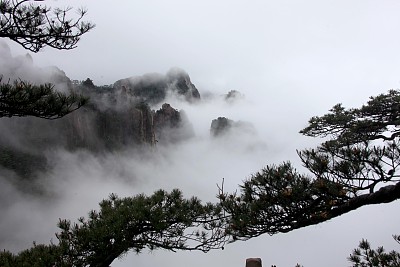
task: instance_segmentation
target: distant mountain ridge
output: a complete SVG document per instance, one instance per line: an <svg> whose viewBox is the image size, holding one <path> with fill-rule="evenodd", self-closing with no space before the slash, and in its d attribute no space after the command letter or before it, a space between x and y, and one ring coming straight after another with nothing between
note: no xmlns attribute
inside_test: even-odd
<svg viewBox="0 0 400 267"><path fill-rule="evenodd" d="M152 146L182 141L195 135L193 129L184 112L176 109L164 102L168 95L173 94L185 101L191 102L200 100L200 94L195 86L191 82L188 74L181 70L176 69L172 70L165 75L153 74L118 80L113 87L105 86L96 86L90 79L77 83L72 81L60 70L54 68L55 73L53 81L56 87L60 86L63 91L68 90L77 92L90 97L90 103L76 111L60 119L52 121L32 117L18 118L1 118L0 123L0 129L7 129L7 131L0 131L0 167L14 171L21 177L30 178L34 177L35 166L46 166L45 151L60 148L72 151L80 149L85 149L96 153L110 151L116 151L145 145ZM163 103L158 110L153 110L150 106Z"/></svg>
<svg viewBox="0 0 400 267"><path fill-rule="evenodd" d="M192 102L200 100L200 94L197 89L191 82L188 74L182 70L173 69L165 75L157 74L148 74L131 78L122 79L114 83L113 87L95 86L89 79L79 84L74 85L73 90L90 97L90 104L67 116L71 137L68 147L73 148L78 146L87 148L104 147L111 150L120 148L127 145L140 145L145 144L154 145L159 142L176 142L188 138L194 134L186 115L164 102L169 94L174 94L184 100ZM163 103L159 110L152 110L150 106L159 104ZM94 141L93 136L98 140Z"/></svg>
<svg viewBox="0 0 400 267"><path fill-rule="evenodd" d="M192 103L201 101L200 93L186 72L178 68L171 69L165 75L155 73L121 79L110 86L96 86L90 78L83 81L71 80L64 72L56 67L39 68L34 65L32 59L29 55L12 57L9 48L0 42L0 75L4 82L20 79L38 84L45 83L53 83L55 89L65 93L73 91L89 97L89 103L68 115L58 120L46 120L33 117L0 118L0 171L12 172L24 180L30 180L35 177L37 172L46 171L49 167L47 155L47 151L62 149L69 151L86 150L95 153L117 152L127 149L136 149L141 154L141 148L152 147L165 144L172 144L189 139L195 135L193 128L184 111L176 109L166 102L170 96ZM221 136L236 130L242 125L227 119L218 118L211 123L211 137ZM231 91L223 99L230 104L242 97L237 91Z"/></svg>

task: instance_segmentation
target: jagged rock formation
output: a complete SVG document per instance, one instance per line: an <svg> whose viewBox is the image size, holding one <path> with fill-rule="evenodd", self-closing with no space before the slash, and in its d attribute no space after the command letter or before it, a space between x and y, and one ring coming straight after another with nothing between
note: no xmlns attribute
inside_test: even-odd
<svg viewBox="0 0 400 267"><path fill-rule="evenodd" d="M168 104L164 104L159 111L152 110L150 105L162 100L160 96L165 96L168 90L173 91L189 100L199 99L200 95L187 74L180 70L172 70L165 76L145 75L135 80L133 89L129 87L129 78L127 86L122 85L124 80L115 83L117 87L95 86L89 78L82 83L74 84L63 72L55 70L53 80L63 84L70 90L74 90L90 97L90 103L62 119L55 121L48 121L35 118L21 118L1 119L0 128L6 128L20 136L18 142L23 143L24 147L41 150L54 147L64 147L71 150L84 148L92 151L113 150L122 149L126 147L146 144L153 145L157 142L175 142L192 136L193 132L184 113L173 108ZM0 134L0 141L10 137Z"/></svg>
<svg viewBox="0 0 400 267"><path fill-rule="evenodd" d="M145 145L155 145L158 143L176 142L191 137L193 134L184 113L173 108L167 103L163 104L161 109L156 111L152 110L149 105L143 102L139 102L126 109L119 110L110 108L105 110L100 110L94 107L87 108L83 108L71 114L67 117L63 126L67 133L66 138L66 146L72 150L79 148L85 148L93 151L104 150L118 150L130 146Z"/></svg>
<svg viewBox="0 0 400 267"><path fill-rule="evenodd" d="M168 72L166 76L169 84L170 84L169 89L175 92L179 95L184 96L186 101L192 102L196 101L200 99L200 94L196 87L195 86L191 81L189 75L181 69L173 68Z"/></svg>
<svg viewBox="0 0 400 267"><path fill-rule="evenodd" d="M164 101L169 93L184 97L185 100L192 102L200 99L200 94L195 85L191 82L188 74L182 70L178 69L171 69L166 75L156 74L148 74L141 76L133 77L120 80L114 83L114 89L119 90L124 90L129 94L140 100L150 104L158 104Z"/></svg>
<svg viewBox="0 0 400 267"><path fill-rule="evenodd" d="M137 129L136 133L139 138L139 142L142 144L148 144L153 145L155 144L154 121L153 117L154 111L151 111L151 110L148 105L142 102L135 106L136 107L132 110L133 112L134 117L133 122L137 125L132 125L133 129Z"/></svg>
<svg viewBox="0 0 400 267"><path fill-rule="evenodd" d="M216 119L212 120L210 130L210 135L213 137L219 137L229 133L236 134L243 133L247 133L254 134L255 130L252 124L248 122L240 121L234 121L229 119L225 117L219 117Z"/></svg>
<svg viewBox="0 0 400 267"><path fill-rule="evenodd" d="M220 136L225 133L229 131L232 127L234 123L234 121L226 118L224 117L219 117L216 119L212 120L211 126L210 129L210 133L212 137L216 137Z"/></svg>
<svg viewBox="0 0 400 267"><path fill-rule="evenodd" d="M154 118L154 122L156 135L160 137L161 139L163 136L163 132L179 127L179 126L181 122L181 117L179 111L171 107L169 104L165 103L166 104L163 104L161 109L155 112Z"/></svg>
<svg viewBox="0 0 400 267"><path fill-rule="evenodd" d="M34 66L30 56L13 58L10 53L3 53L3 61L0 60L0 70L6 69L4 78L11 78L16 75L25 74L20 78L37 83L51 82L55 84L55 88L65 92L73 90L90 97L90 103L78 110L58 120L50 121L32 117L18 118L0 118L0 169L12 170L18 176L24 179L34 178L35 166L40 166L40 170L44 171L47 166L45 151L60 148L69 150L86 149L93 152L117 151L123 149L181 141L194 135L193 130L184 113L175 109L165 102L159 110L152 110L151 105L161 103L170 94L174 94L188 101L195 101L200 99L200 94L184 71L176 69L171 70L165 75L144 75L139 78L119 80L114 86L95 86L89 78L82 82L70 80L62 71L55 67L40 69ZM7 48L0 43L0 50L7 52Z"/></svg>
<svg viewBox="0 0 400 267"><path fill-rule="evenodd" d="M225 95L224 96L224 100L229 103L233 103L239 100L244 99L244 95L239 92L240 91L235 90L231 90Z"/></svg>
<svg viewBox="0 0 400 267"><path fill-rule="evenodd" d="M162 105L161 109L155 112L155 115L154 120L158 131L165 127L170 127L168 128L180 126L179 125L180 121L180 115L179 111L171 107L170 104L166 103Z"/></svg>
<svg viewBox="0 0 400 267"><path fill-rule="evenodd" d="M146 103L140 102L125 109L112 109L114 108L100 109L95 106L86 107L71 114L67 117L62 125L66 132L66 147L71 150L82 148L88 149L92 151L113 150L119 150L130 146L147 144L154 145L155 139L153 120L153 112Z"/></svg>
<svg viewBox="0 0 400 267"><path fill-rule="evenodd" d="M0 128L8 130L0 132L0 169L6 169L14 171L18 176L24 179L32 179L36 176L34 170L44 171L48 166L45 151L61 148L72 151L82 149L97 153L101 153L109 151L117 151L135 147L152 146L159 144L167 144L181 141L193 136L193 130L184 113L173 108L169 104L165 104L157 111L152 110L149 105L143 102L139 102L126 109L118 110L110 108L100 110L94 106L88 106L80 109L61 119L52 121L35 118L7 118L0 121ZM8 133L18 133L13 136Z"/></svg>
<svg viewBox="0 0 400 267"><path fill-rule="evenodd" d="M154 119L154 129L156 140L157 142L168 143L175 143L189 138L195 135L192 127L188 120L184 111L179 111L171 107L168 103L164 103L161 108L155 112Z"/></svg>

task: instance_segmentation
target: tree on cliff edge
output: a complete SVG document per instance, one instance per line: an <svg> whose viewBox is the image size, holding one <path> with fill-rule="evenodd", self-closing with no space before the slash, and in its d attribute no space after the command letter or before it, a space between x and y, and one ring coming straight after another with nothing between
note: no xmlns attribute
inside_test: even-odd
<svg viewBox="0 0 400 267"><path fill-rule="evenodd" d="M0 1L0 38L8 38L16 42L32 52L37 52L42 48L46 46L61 50L66 49L74 49L81 36L95 27L93 23L81 21L86 14L86 10L79 10L78 18L75 20L68 18L67 14L70 9L55 9L52 11L50 7L33 3L36 1L23 0L19 1L15 0ZM33 116L48 119L56 119L62 117L79 108L86 103L88 99L78 94L72 92L68 95L55 91L52 84L34 85L24 81L19 81L3 83L0 75L0 117L25 116Z"/></svg>
<svg viewBox="0 0 400 267"><path fill-rule="evenodd" d="M246 240L265 233L269 234L284 233L303 227L320 223L366 205L392 202L400 198L400 146L400 91L391 90L387 93L372 98L360 108L346 109L340 104L336 105L324 116L311 118L307 127L300 131L304 135L314 137L323 137L326 141L316 148L298 151L299 156L305 168L309 170L310 174L301 174L288 162L277 165L268 166L255 174L241 185L241 194L228 194L221 191L219 198L224 209L231 215L228 230L234 239Z"/></svg>
<svg viewBox="0 0 400 267"><path fill-rule="evenodd" d="M307 149L297 152L304 166L310 174L299 173L289 162L266 167L244 182L239 193L228 194L221 189L218 196L224 209L230 216L226 230L233 240L246 240L266 233L271 235L290 231L329 220L366 205L392 202L400 198L400 146L400 91L391 89L388 93L373 97L360 108L346 109L340 104L335 105L328 114L310 119L307 127L300 131L303 135L314 137L322 137L325 141L315 149ZM371 249L368 242L364 240L348 259L356 266L399 266L400 254L394 251L387 253L381 247L376 250ZM399 236L394 237L399 243Z"/></svg>

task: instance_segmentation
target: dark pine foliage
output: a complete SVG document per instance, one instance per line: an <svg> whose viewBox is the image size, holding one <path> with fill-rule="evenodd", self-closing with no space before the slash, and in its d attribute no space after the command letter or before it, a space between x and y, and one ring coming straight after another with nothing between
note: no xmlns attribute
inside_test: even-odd
<svg viewBox="0 0 400 267"><path fill-rule="evenodd" d="M51 120L60 118L79 108L88 102L88 98L74 92L70 92L68 95L54 90L54 86L50 84L38 85L34 85L30 83L22 81L16 81L13 83L4 83L0 84L0 117L11 117L16 116L20 117L29 116L33 116Z"/></svg>
<svg viewBox="0 0 400 267"><path fill-rule="evenodd" d="M89 22L82 21L83 17L86 15L87 11L82 9L78 11L78 19L72 19L67 16L68 12L72 9L52 9L46 6L35 3L29 0L5 0L0 2L0 38L8 38L16 42L28 50L33 52L37 52L42 48L46 46L58 49L63 49L67 50L75 48L82 35L93 29L95 25Z"/></svg>

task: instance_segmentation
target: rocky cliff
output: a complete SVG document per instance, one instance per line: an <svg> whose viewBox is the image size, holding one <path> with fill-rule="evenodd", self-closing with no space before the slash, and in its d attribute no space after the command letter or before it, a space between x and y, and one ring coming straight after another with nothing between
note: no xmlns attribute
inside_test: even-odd
<svg viewBox="0 0 400 267"><path fill-rule="evenodd" d="M61 119L54 121L50 121L33 118L19 118L1 119L0 128L4 128L11 132L18 133L19 142L24 143L24 147L41 148L57 147L61 146L71 150L85 148L93 151L110 150L116 150L133 145L155 145L156 143L175 142L189 137L193 134L185 114L166 103L158 110L152 110L151 105L163 100L170 93L175 93L190 102L200 98L200 94L186 73L180 70L175 69L170 71L165 75L144 75L133 79L126 79L116 82L114 87L95 86L89 78L83 82L72 82L63 72L57 71L53 78L70 90L84 94L90 98L89 104ZM4 131L0 135L0 141L10 138Z"/></svg>
<svg viewBox="0 0 400 267"><path fill-rule="evenodd" d="M99 153L110 151L119 151L127 148L131 149L140 146L154 146L162 144L172 144L194 136L194 131L184 112L177 109L166 102L169 97L177 98L191 103L200 100L200 94L187 73L177 68L172 69L165 74L148 74L122 79L116 82L111 86L97 86L89 78L84 81L71 81L62 70L54 67L44 69L36 67L29 55L16 57L12 57L8 48L0 43L0 72L3 76L3 81L8 80L20 79L35 83L51 82L55 85L55 89L64 92L75 91L89 97L90 103L63 118L52 121L32 117L20 118L0 118L0 169L12 170L17 175L24 178L32 178L35 169L39 165L41 170L47 168L45 151L57 149L65 149L71 151L83 149ZM244 129L250 129L245 124L220 117L211 123L211 136L216 137L229 133L237 134ZM226 101L231 102L241 98L241 94L236 91L230 91L225 97Z"/></svg>
<svg viewBox="0 0 400 267"><path fill-rule="evenodd" d="M185 100L192 102L200 99L200 94L194 84L192 83L188 74L182 70L174 68L169 71L166 75L162 75L156 73L122 79L114 83L113 87L116 90L123 90L133 97L150 104L158 104L163 102L169 94L174 94L177 96L184 97Z"/></svg>
<svg viewBox="0 0 400 267"><path fill-rule="evenodd" d="M46 168L46 162L45 151L60 148L72 151L80 149L86 149L93 152L114 151L141 146L152 146L180 141L189 138L194 135L193 130L185 114L166 103L162 104L161 108L154 110L151 105L162 103L169 94L173 94L187 101L195 101L200 99L200 94L186 73L176 69L172 70L165 75L150 74L118 81L112 86L95 86L89 78L83 82L72 81L61 71L56 68L46 69L46 73L53 73L50 80L56 84L56 89L60 88L64 91L72 90L90 97L90 103L76 111L60 119L52 121L32 117L18 118L1 118L0 123L0 169L6 169L14 171L17 175L25 179L34 177L34 166L42 166L42 170ZM9 76L23 71L16 67L14 73L10 73ZM40 73L39 69L29 65L36 73ZM29 61L28 57L22 60Z"/></svg>
<svg viewBox="0 0 400 267"><path fill-rule="evenodd" d="M210 133L212 137L217 137L222 135L230 131L234 124L234 121L224 117L219 117L216 119L212 120L210 129Z"/></svg>
<svg viewBox="0 0 400 267"><path fill-rule="evenodd" d="M145 144L154 145L158 143L176 142L190 137L194 134L185 114L165 103L157 110L152 110L151 105L163 100L169 93L174 93L188 101L197 101L194 99L200 99L200 95L187 74L182 71L172 70L164 76L152 74L140 76L134 79L126 79L116 82L113 87L97 87L88 79L80 84L76 84L74 90L81 92L90 97L90 104L67 116L64 129L68 132L67 148L83 147L95 150L100 149L119 149L131 145L140 145Z"/></svg>
<svg viewBox="0 0 400 267"><path fill-rule="evenodd" d="M175 143L184 140L186 140L191 137L194 136L194 132L192 126L183 110L179 111L170 106L170 105L166 103L162 105L161 109L157 110L154 115L154 129L156 140L157 142L166 143Z"/></svg>

